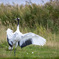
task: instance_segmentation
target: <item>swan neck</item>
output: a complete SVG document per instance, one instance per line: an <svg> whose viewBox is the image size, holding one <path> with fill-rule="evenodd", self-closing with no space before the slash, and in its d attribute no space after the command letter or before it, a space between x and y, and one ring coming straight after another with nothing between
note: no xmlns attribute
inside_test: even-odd
<svg viewBox="0 0 59 59"><path fill-rule="evenodd" d="M17 31L19 31L19 20L18 20Z"/></svg>
<svg viewBox="0 0 59 59"><path fill-rule="evenodd" d="M18 21L18 25L17 26L19 25L19 19Z"/></svg>
<svg viewBox="0 0 59 59"><path fill-rule="evenodd" d="M19 31L19 24L17 27L17 31Z"/></svg>

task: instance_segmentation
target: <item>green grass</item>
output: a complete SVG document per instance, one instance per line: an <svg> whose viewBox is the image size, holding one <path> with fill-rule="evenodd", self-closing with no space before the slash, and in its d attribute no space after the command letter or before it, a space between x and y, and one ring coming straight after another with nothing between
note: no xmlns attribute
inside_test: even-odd
<svg viewBox="0 0 59 59"><path fill-rule="evenodd" d="M44 59L48 59L46 58L50 59L54 59L59 58L59 47L53 47L45 45L46 46L40 46L30 45L25 47L21 49L20 47L17 47L16 51L16 55L14 57L14 50L10 51L8 50L8 46L7 42L4 42L0 44L0 58L4 59L2 58L8 59L6 58L11 59L9 58L13 59L17 58L17 59L21 58L22 59L40 59L38 58ZM33 51L33 55L32 53Z"/></svg>

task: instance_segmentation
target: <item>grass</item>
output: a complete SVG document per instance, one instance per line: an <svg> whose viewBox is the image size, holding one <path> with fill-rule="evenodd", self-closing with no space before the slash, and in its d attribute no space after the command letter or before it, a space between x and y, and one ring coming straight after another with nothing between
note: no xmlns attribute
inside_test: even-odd
<svg viewBox="0 0 59 59"><path fill-rule="evenodd" d="M14 56L14 50L10 51L8 50L8 46L7 41L5 44L5 42L1 44L0 49L0 58L16 58L27 59L25 58L30 59L31 58L32 59L36 59L40 58L47 59L45 58L52 59L59 58L59 52L58 54L59 50L58 47L54 47L46 46L46 45L42 47L41 45L41 47L39 46L30 45L25 47L21 49L20 47L17 47L16 54L16 56ZM32 53L33 51L33 55Z"/></svg>
<svg viewBox="0 0 59 59"><path fill-rule="evenodd" d="M30 45L23 48L22 49L18 46L16 50L16 54L14 57L14 50L10 51L8 49L8 44L6 40L6 30L4 26L0 26L1 30L0 28L0 59L59 59L59 35L51 34L53 35L46 36L47 42L44 46L40 46ZM33 53L32 54L32 52L33 52Z"/></svg>

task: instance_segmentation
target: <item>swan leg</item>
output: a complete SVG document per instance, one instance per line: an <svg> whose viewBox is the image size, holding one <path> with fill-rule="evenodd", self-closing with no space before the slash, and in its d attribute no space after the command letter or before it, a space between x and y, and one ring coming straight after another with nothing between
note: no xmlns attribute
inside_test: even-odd
<svg viewBox="0 0 59 59"><path fill-rule="evenodd" d="M15 45L14 53L14 57L16 54L16 49L18 45L18 41Z"/></svg>
<svg viewBox="0 0 59 59"><path fill-rule="evenodd" d="M16 54L16 47L14 50L14 57Z"/></svg>

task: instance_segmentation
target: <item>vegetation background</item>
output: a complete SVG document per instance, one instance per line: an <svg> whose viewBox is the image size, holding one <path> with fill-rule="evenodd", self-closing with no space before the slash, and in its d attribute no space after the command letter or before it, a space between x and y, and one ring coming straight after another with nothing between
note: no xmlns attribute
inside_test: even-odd
<svg viewBox="0 0 59 59"><path fill-rule="evenodd" d="M14 5L5 4L7 5L1 4L0 5L0 57L3 58L11 58L9 57L14 58L23 58L25 59L29 57L32 58L32 57L34 58L38 58L36 59L41 58L54 58L52 59L57 58L59 58L59 52L58 54L59 50L59 1L57 0L55 1L51 1L43 5L38 5L34 4L30 5L26 4L27 5L19 5L21 6L17 5L13 4ZM10 53L10 51L8 51L8 46L6 38L6 32L7 28L10 28L15 31L17 26L17 21L16 23L14 19L18 17L19 17L20 19L20 31L23 33L32 32L41 36L45 38L46 38L47 41L45 46L43 47L35 46L31 45L26 47L23 49L22 49L18 47L17 50L17 55L15 56L13 56L13 52ZM31 54L32 50L33 52L35 53ZM29 53L28 55L26 54Z"/></svg>

